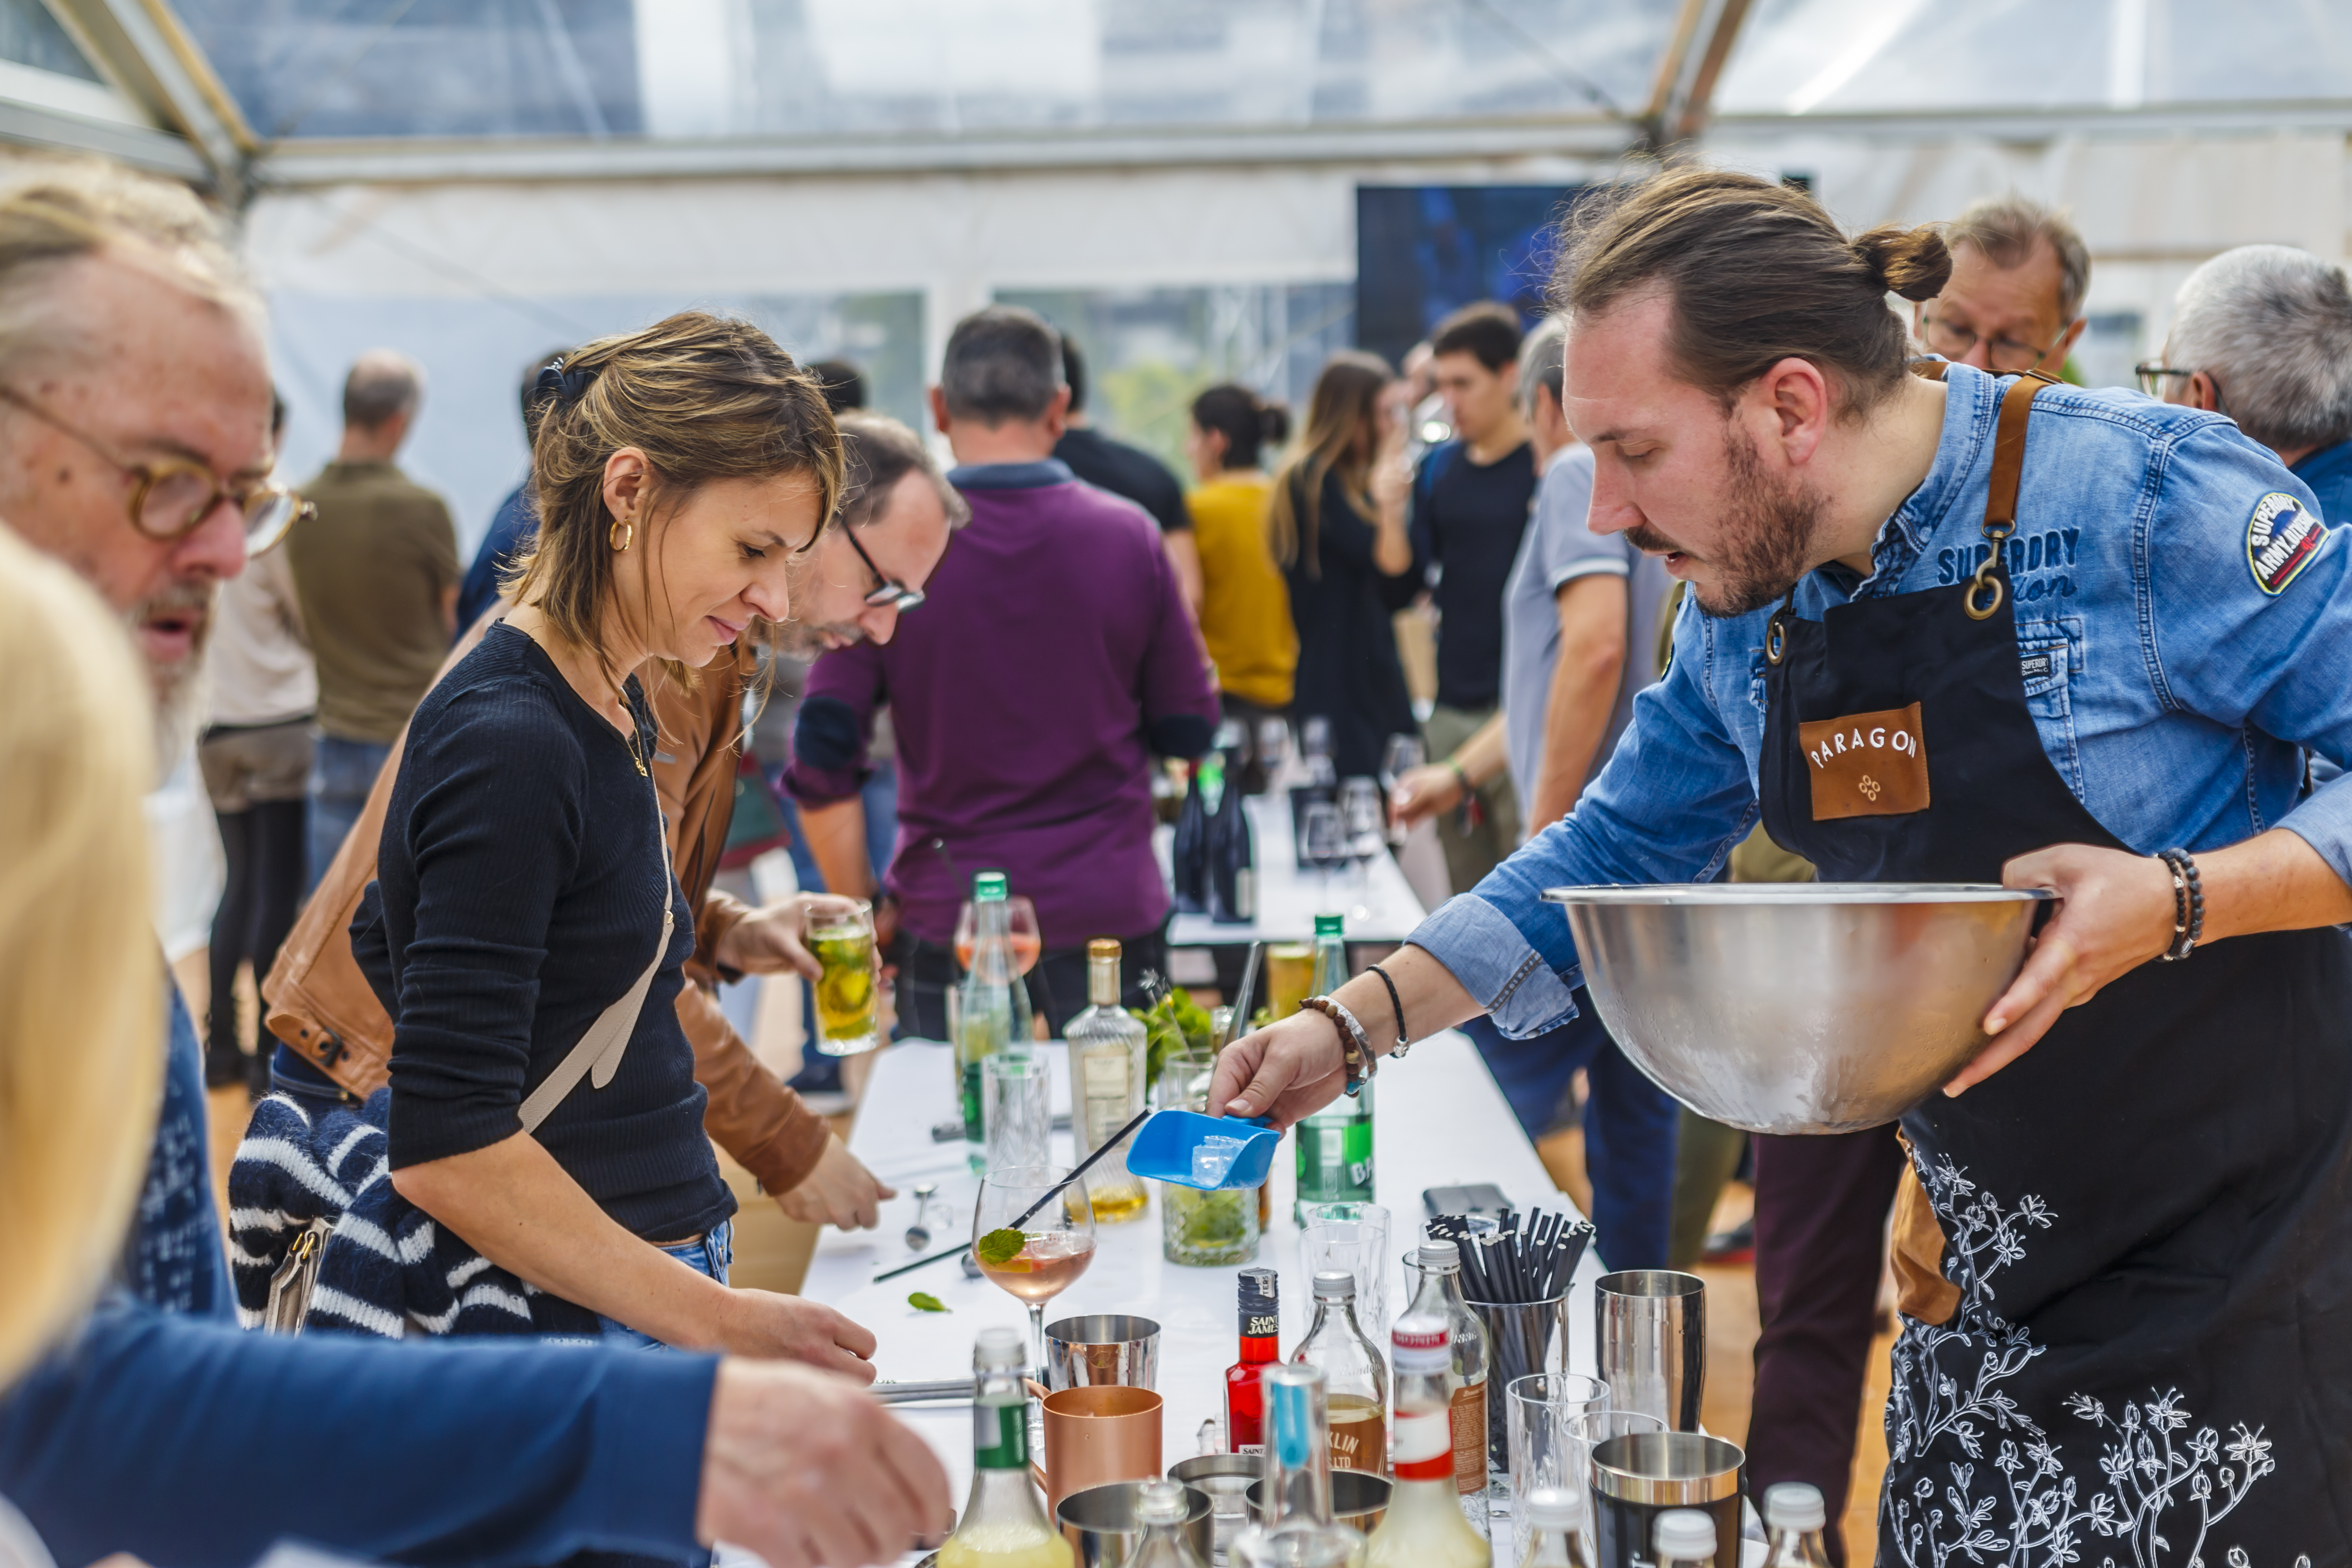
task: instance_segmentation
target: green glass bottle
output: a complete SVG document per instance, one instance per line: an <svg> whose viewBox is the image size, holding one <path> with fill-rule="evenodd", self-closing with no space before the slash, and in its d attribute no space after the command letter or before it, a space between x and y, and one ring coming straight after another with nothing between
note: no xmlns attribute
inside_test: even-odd
<svg viewBox="0 0 2352 1568"><path fill-rule="evenodd" d="M1297 1202L1301 1211L1308 1204L1349 1201L1374 1202L1373 1087L1367 1081L1354 1097L1343 1095L1297 1125ZM1317 914L1312 994L1328 996L1348 980L1342 915L1336 914ZM1294 1215L1303 1224L1303 1212Z"/></svg>

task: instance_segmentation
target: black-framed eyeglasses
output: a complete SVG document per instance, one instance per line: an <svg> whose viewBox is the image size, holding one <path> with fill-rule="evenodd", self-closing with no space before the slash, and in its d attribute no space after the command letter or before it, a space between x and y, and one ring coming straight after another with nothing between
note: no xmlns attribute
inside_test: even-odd
<svg viewBox="0 0 2352 1568"><path fill-rule="evenodd" d="M863 601L867 607L893 609L903 615L925 603L925 594L885 574L858 541L854 529L845 522L842 527L845 537L876 581L876 586L866 594Z"/></svg>
<svg viewBox="0 0 2352 1568"><path fill-rule="evenodd" d="M2164 399L2168 383L2177 380L2184 384L2200 372L2168 366L2160 362L2144 362L2135 365L2134 373L2144 394L2160 399ZM2215 411L2227 414L2224 396L2217 377L2210 372L2204 372L2214 392Z"/></svg>
<svg viewBox="0 0 2352 1568"><path fill-rule="evenodd" d="M259 554L278 543L296 521L315 514L315 506L283 486L262 480L235 484L224 479L211 465L196 458L168 458L150 463L128 462L101 443L11 387L0 384L0 398L41 420L131 477L134 482L126 508L134 530L155 542L173 542L194 531L226 500L236 506L243 520L247 553Z"/></svg>
<svg viewBox="0 0 2352 1568"><path fill-rule="evenodd" d="M2064 338L2063 328L2047 346L2039 347L2001 334L1988 341L1988 364L1996 371L2019 372L2039 368ZM1980 340L1980 334L1971 329L1946 322L1931 310L1922 313L1922 334L1927 347L1953 363L1962 360Z"/></svg>

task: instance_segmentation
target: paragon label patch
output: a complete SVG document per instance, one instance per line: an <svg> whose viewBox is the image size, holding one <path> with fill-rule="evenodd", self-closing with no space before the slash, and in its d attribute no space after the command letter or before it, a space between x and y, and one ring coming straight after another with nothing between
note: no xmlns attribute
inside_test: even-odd
<svg viewBox="0 0 2352 1568"><path fill-rule="evenodd" d="M2330 535L2320 518L2304 510L2297 499L2282 491L2263 494L2252 512L2247 530L2247 558L2256 584L2265 595L2277 595L2326 548Z"/></svg>

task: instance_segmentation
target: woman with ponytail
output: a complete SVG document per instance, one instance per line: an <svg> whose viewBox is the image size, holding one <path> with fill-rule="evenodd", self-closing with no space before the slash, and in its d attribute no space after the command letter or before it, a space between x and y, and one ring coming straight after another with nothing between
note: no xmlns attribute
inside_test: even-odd
<svg viewBox="0 0 2352 1568"><path fill-rule="evenodd" d="M1950 266L1937 231L1885 227L1851 238L1806 195L1727 171L1685 167L1580 207L1565 238L1556 299L1569 318L1562 407L1595 456L1589 528L1624 535L1689 584L1669 667L1573 811L1428 919L1382 968L1332 993L1380 1049L1487 1014L1513 1039L1558 1026L1581 978L1624 984L1627 954L1580 954L1546 888L1712 882L1754 823L1902 937L1867 955L1801 954L1785 972L1703 974L1731 1022L1691 1072L1629 1033L1623 1047L1698 1109L1782 1134L1759 1149L1759 1293L1810 1307L1814 1335L1868 1330L1876 1268L1851 1293L1786 1277L1790 1245L1829 1225L1876 1255L1887 1212L1830 1173L1837 1150L1900 1111L1895 1228L1903 1331L1894 1348L1877 1539L1905 1563L1948 1562L1989 1544L2019 1563L2089 1553L2139 1563L2347 1564L2352 1548L2352 1340L2328 1327L2352 1321L2352 777L2311 787L2306 755L2352 763L2352 550L2335 543L2308 488L2224 417L2139 396L1911 358L1890 300L1934 297ZM1226 1047L1207 1110L1292 1124L1354 1078L1328 1018L1307 1012ZM1981 884L2045 894L2036 929L1966 989L1910 937L1983 908L1910 884ZM1879 1046L1934 1039L1923 1082L1857 1100ZM1749 1481L1843 1482L1817 1471L1759 1423L1747 1456ZM1770 1067L1739 1082L1740 1050L1768 1044ZM1803 1163L1809 1180L1773 1178L1779 1159ZM1844 1033L1841 1050L1780 1047Z"/></svg>
<svg viewBox="0 0 2352 1568"><path fill-rule="evenodd" d="M1199 482L1186 496L1203 583L1198 621L1216 673L1224 716L1253 727L1258 718L1286 714L1291 702L1297 648L1286 590L1268 544L1268 506L1272 487L1264 457L1278 449L1288 436L1288 411L1236 383L1212 386L1193 399L1185 451Z"/></svg>
<svg viewBox="0 0 2352 1568"><path fill-rule="evenodd" d="M790 617L796 563L835 512L842 487L842 445L820 386L756 326L688 311L639 331L589 342L541 374L532 459L539 532L506 590L516 607L440 680L415 713L389 803L374 884L353 922L354 947L393 1022L388 1159L393 1191L503 1272L448 1279L455 1331L514 1331L493 1307L544 1331L597 1332L639 1342L793 1357L868 1379L873 1337L831 1310L788 1296L725 1288L733 1201L702 1129L705 1100L675 1005L696 926L668 860L651 765L663 748L646 688L661 681L690 683L744 633ZM399 1234L414 1251L442 1245L430 1226Z"/></svg>

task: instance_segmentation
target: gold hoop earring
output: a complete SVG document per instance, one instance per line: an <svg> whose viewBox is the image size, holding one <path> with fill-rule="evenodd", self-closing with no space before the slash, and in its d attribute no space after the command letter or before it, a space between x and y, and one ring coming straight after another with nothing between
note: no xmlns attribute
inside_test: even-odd
<svg viewBox="0 0 2352 1568"><path fill-rule="evenodd" d="M618 552L626 552L632 546L634 536L634 522L615 520L608 529L608 542L612 549Z"/></svg>

